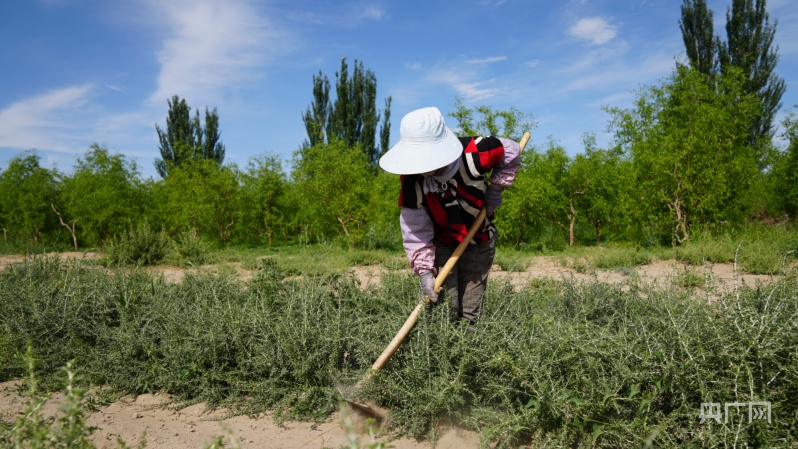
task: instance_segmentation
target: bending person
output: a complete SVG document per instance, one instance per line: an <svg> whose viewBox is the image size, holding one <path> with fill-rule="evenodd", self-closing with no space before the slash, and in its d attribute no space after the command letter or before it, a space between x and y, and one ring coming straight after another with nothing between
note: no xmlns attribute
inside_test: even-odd
<svg viewBox="0 0 798 449"><path fill-rule="evenodd" d="M437 108L429 107L410 112L401 120L400 141L379 160L381 167L388 172L402 175L399 202L401 207L400 222L405 251L413 271L419 278L422 291L434 301L438 299L434 290L434 277L450 257L456 247L467 236L468 230L483 206L487 209L487 217L443 284L443 289L450 300L453 320L465 320L474 325L478 320L490 270L494 259L497 233L493 219L495 209L502 203L502 191L512 185L520 164L520 147L518 143L507 138L487 137L457 137L445 124L444 118Z"/></svg>

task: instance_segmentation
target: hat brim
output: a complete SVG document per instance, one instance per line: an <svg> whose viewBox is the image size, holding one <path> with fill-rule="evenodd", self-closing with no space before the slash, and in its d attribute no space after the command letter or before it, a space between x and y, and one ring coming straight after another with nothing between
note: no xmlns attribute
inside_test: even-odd
<svg viewBox="0 0 798 449"><path fill-rule="evenodd" d="M452 131L447 128L443 139L435 143L420 143L400 141L380 158L379 163L380 167L388 172L401 175L405 175L425 173L436 170L451 163L459 157L463 151L462 144Z"/></svg>

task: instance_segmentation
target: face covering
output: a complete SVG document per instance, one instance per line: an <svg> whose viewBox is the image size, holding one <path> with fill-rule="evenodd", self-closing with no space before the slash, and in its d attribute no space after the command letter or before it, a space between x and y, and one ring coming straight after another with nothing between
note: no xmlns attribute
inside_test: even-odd
<svg viewBox="0 0 798 449"><path fill-rule="evenodd" d="M448 187L447 181L449 181L459 169L460 165L460 158L458 158L442 170L437 170L429 174L425 174L423 185L423 193L425 194L433 192L445 191ZM443 174L435 175L435 173L440 172Z"/></svg>

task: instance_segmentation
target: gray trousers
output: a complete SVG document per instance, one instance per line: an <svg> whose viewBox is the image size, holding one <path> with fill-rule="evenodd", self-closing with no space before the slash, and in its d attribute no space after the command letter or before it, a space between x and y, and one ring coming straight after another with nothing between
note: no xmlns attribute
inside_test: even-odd
<svg viewBox="0 0 798 449"><path fill-rule="evenodd" d="M446 279L442 287L443 296L450 299L453 321L466 320L471 324L475 324L478 320L482 305L488 277L495 256L496 234L488 242L478 245L472 244L468 246ZM441 243L435 240L435 265L439 272L456 249Z"/></svg>

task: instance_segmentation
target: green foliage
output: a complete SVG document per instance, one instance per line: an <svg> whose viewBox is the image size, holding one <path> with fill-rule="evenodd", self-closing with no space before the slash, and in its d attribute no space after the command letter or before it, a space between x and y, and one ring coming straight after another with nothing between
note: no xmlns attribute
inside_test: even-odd
<svg viewBox="0 0 798 449"><path fill-rule="evenodd" d="M747 142L756 152L756 158L761 170L768 166L769 145L773 136L773 121L781 105L780 101L786 88L785 81L773 72L779 60L778 47L773 46L776 24L770 24L765 0L733 0L726 13L726 42L713 35L713 15L704 0L684 0L681 10L680 26L690 67L708 76L709 87L714 89L715 75L726 76L740 70L743 74L743 91L755 98L756 113L747 117Z"/></svg>
<svg viewBox="0 0 798 449"><path fill-rule="evenodd" d="M57 200L59 173L53 170L44 169L40 165L40 157L35 152L31 151L11 159L7 168L0 178L0 195L3 205L0 209L0 228L7 229L8 239L21 241L31 239L37 245L41 244L46 236L53 233L58 225L50 205Z"/></svg>
<svg viewBox="0 0 798 449"><path fill-rule="evenodd" d="M788 147L778 158L772 170L769 174L771 188L777 201L777 206L779 211L793 218L798 217L798 117L794 111L791 111L784 120L784 137L788 142Z"/></svg>
<svg viewBox="0 0 798 449"><path fill-rule="evenodd" d="M708 7L705 0L684 0L681 9L681 17L679 23L690 67L712 78L719 69L718 52L720 43L714 34L713 13Z"/></svg>
<svg viewBox="0 0 798 449"><path fill-rule="evenodd" d="M180 258L182 263L186 265L195 266L201 265L210 262L211 258L209 245L198 235L190 231L181 233L175 240L174 245L175 249Z"/></svg>
<svg viewBox="0 0 798 449"><path fill-rule="evenodd" d="M544 222L549 222L559 227L566 233L569 245L573 247L574 241L573 231L578 215L575 205L576 197L584 195L589 183L583 171L577 169L578 165L568 157L563 147L550 141L545 152L539 152L535 149L528 149L522 156L522 168L514 185L507 193L507 214L516 219L511 221L509 227L513 228L512 233L528 232L536 228L540 229ZM524 238L520 235L514 238L518 241ZM532 209L527 212L521 212L520 209ZM534 204L535 208L529 208L529 204ZM514 215L520 212L520 217Z"/></svg>
<svg viewBox="0 0 798 449"><path fill-rule="evenodd" d="M511 107L507 110L495 110L489 106L484 105L478 106L473 109L466 106L465 101L462 97L456 97L453 105L454 111L448 113L457 120L458 136L487 136L506 137L519 142L524 132L531 132L536 126L533 115L524 113L515 107Z"/></svg>
<svg viewBox="0 0 798 449"><path fill-rule="evenodd" d="M741 70L744 75L743 91L756 97L757 113L749 118L749 143L759 151L764 151L773 135L773 121L781 105L781 98L786 88L785 82L774 71L779 59L776 47L772 46L777 26L769 23L769 15L766 9L766 0L732 0L731 6L727 9L726 18L727 41L720 44L719 52L721 67L725 75L732 67Z"/></svg>
<svg viewBox="0 0 798 449"><path fill-rule="evenodd" d="M160 210L168 231L173 234L189 231L217 239L225 245L230 239L239 215L240 174L235 166L220 166L213 160L199 160L185 163L180 167L173 168L160 189L159 194L161 198Z"/></svg>
<svg viewBox="0 0 798 449"><path fill-rule="evenodd" d="M65 215L79 221L78 232L82 244L89 246L102 244L113 236L125 231L135 222L140 220L143 210L138 168L134 161L129 161L121 154L110 154L107 148L94 143L83 157L78 160L73 174L64 178L60 198Z"/></svg>
<svg viewBox="0 0 798 449"><path fill-rule="evenodd" d="M245 171L241 173L241 187L240 191L241 205L241 221L243 226L254 234L257 242L266 242L271 245L275 237L282 230L287 208L283 203L286 189L286 179L279 159L274 156L262 156L251 159Z"/></svg>
<svg viewBox="0 0 798 449"><path fill-rule="evenodd" d="M674 282L677 286L684 288L693 288L701 286L705 283L705 277L693 267L689 266L685 266L676 271Z"/></svg>
<svg viewBox="0 0 798 449"><path fill-rule="evenodd" d="M632 177L633 169L631 162L612 150L606 150L597 148L595 136L588 134L583 139L585 150L584 154L575 156L570 176L577 176L583 180L584 186L584 194L575 196L575 205L581 216L594 231L594 240L597 245L608 237L608 230L617 229L624 225L630 215L630 211L635 207L630 197L633 191L629 181Z"/></svg>
<svg viewBox="0 0 798 449"><path fill-rule="evenodd" d="M328 78L320 72L313 76L313 101L304 114L303 119L308 136L302 147L304 149L341 140L348 147L359 147L372 165L376 165L380 155L387 151L390 137L390 112L391 96L385 100L385 118L382 124L378 143L376 131L381 118L376 103L376 92L377 84L376 75L370 70L365 70L362 61L355 61L353 72L350 76L346 58L342 58L340 72L336 72L335 101L330 103L330 84Z"/></svg>
<svg viewBox="0 0 798 449"><path fill-rule="evenodd" d="M412 339L397 353L366 395L375 395L394 410L394 420L413 434L427 434L443 416L480 428L485 444L498 440L498 447L516 447L533 434L533 443L549 442L552 446L639 447L657 433L657 447L716 446L735 437L725 428L699 427L696 419L701 401L770 400L789 417L794 407L777 399L793 387L767 385L770 376L795 364L780 357L794 350L789 334L794 328L795 307L779 287L761 292L746 291L739 305L730 297L714 308L672 292L645 290L646 300L607 285L558 283L514 294L505 289L493 290L479 331L472 335L446 324L446 317L435 314L420 322ZM749 442L777 441L778 425L743 424L742 438ZM763 322L736 329L734 321L755 316ZM747 371L746 367L761 362L769 368ZM766 302L780 311L768 314ZM752 399L743 398L742 386ZM755 339L760 329L766 337ZM669 428L667 433L658 432L657 428Z"/></svg>
<svg viewBox="0 0 798 449"><path fill-rule="evenodd" d="M502 270L510 272L522 272L526 270L530 264L530 260L527 254L518 251L502 249L501 248L497 250L494 261L494 265L500 267Z"/></svg>
<svg viewBox="0 0 798 449"><path fill-rule="evenodd" d="M356 247L362 249L372 249L401 250L403 247L401 233L399 227L399 216L401 208L397 207L397 201L400 187L399 176L379 170L372 180L367 196L369 213L367 217L367 222L361 227L366 228L356 241Z"/></svg>
<svg viewBox="0 0 798 449"><path fill-rule="evenodd" d="M631 191L628 175L631 171L631 165L618 152L598 149L593 135L584 135L585 153L570 157L562 146L553 141L549 142L545 151L530 147L522 155L522 167L512 188L505 192L505 202L497 213L505 236L519 249L525 244L532 244L538 249L546 248L550 250L575 245L581 226L588 241L598 242L606 238L606 230L622 226L626 220L626 211L634 206L628 196ZM588 229L592 229L592 238L587 237Z"/></svg>
<svg viewBox="0 0 798 449"><path fill-rule="evenodd" d="M173 168L181 167L186 163L204 160L212 161L218 166L222 164L225 154L225 147L220 141L219 118L215 107L210 113L206 106L205 115L205 125L201 124L198 109L195 116L191 119L191 109L185 101L176 95L167 101L169 106L165 133L156 123L156 130L160 144L159 148L162 159L156 159L155 166L160 176L165 179Z"/></svg>
<svg viewBox="0 0 798 449"><path fill-rule="evenodd" d="M685 245L664 249L656 249L652 252L661 259L676 259L697 267L707 263L736 263L739 270L747 273L781 275L788 271L790 264L794 261L798 242L793 229L788 226L776 226L752 225L739 232L722 234L714 236L709 232L696 232L692 240Z"/></svg>
<svg viewBox="0 0 798 449"><path fill-rule="evenodd" d="M603 269L615 269L628 268L650 263L653 259L652 255L648 252L642 251L638 248L620 247L616 247L608 249L603 249L595 254L592 259L592 263L596 268Z"/></svg>
<svg viewBox="0 0 798 449"><path fill-rule="evenodd" d="M639 194L637 214L639 222L659 221L673 223L671 231L677 244L689 241L691 227L698 223L717 222L724 220L739 222L746 213L743 194L757 175L755 152L746 142L750 117L755 113L754 98L742 91L742 73L730 69L719 81L717 92L709 88L705 74L679 67L670 79L660 87L652 87L643 91L634 110L608 109L612 115L618 148L630 155L636 172L634 182Z"/></svg>
<svg viewBox="0 0 798 449"><path fill-rule="evenodd" d="M677 288L546 281L516 292L507 284L490 284L481 321L475 331L451 323L446 303L425 310L412 333L381 372L366 383L357 398L369 398L392 410L391 422L397 432L430 437L444 420L482 432L484 444L513 448L525 443L580 447L642 447L649 439L658 447L776 446L798 438L791 424L798 408L793 399L798 390L795 334L798 330L798 280L793 274L766 287L742 288L730 295L719 291L713 304L687 295L700 276L696 269L674 281ZM86 382L132 393L160 390L175 394L179 400L204 401L248 414L273 409L278 419L322 419L337 409L339 397L334 385L352 385L363 376L414 306L417 283L411 274L384 275L381 287L361 291L351 278L332 276L288 280L274 260L264 259L256 276L245 286L226 276L197 276L172 286L138 272L118 271L112 276L81 263L64 264L55 259L33 259L0 272L0 329L8 330L1 355L22 352L30 340L37 350L38 375L51 379L65 360L78 359ZM746 402L771 401L774 422L697 423L701 402ZM23 376L27 369L15 359L2 359L4 378Z"/></svg>
<svg viewBox="0 0 798 449"><path fill-rule="evenodd" d="M355 242L359 229L370 215L368 202L363 200L369 198L375 176L371 170L367 158L359 148L346 146L342 141L338 140L326 145L316 145L295 153L292 176L296 184L295 197L295 204L298 209L295 218L307 233L319 239L343 232L349 242Z"/></svg>
<svg viewBox="0 0 798 449"><path fill-rule="evenodd" d="M41 408L48 401L38 393L34 371L34 358L32 349L29 345L25 357L28 374L28 388L26 396L30 402L19 418L13 424L5 425L0 421L0 443L3 447L26 448L53 448L90 449L96 447L90 442L90 437L96 429L86 425L85 410L87 406L83 390L77 388L75 376L71 362L67 362L63 372L66 381L64 403L59 410L60 414L52 423L50 418L42 416ZM125 447L121 441L119 447Z"/></svg>
<svg viewBox="0 0 798 449"><path fill-rule="evenodd" d="M163 230L156 231L150 227L149 223L145 221L138 224L128 232L114 237L107 246L106 255L108 262L112 264L125 266L129 265L138 266L155 265L165 259L172 249L172 242Z"/></svg>

